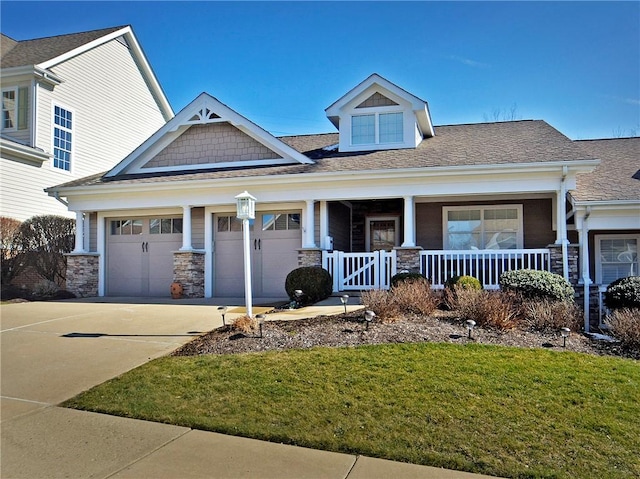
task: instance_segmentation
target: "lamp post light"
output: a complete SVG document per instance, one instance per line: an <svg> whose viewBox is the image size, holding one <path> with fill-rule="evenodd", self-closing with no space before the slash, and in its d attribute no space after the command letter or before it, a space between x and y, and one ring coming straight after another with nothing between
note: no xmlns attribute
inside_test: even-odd
<svg viewBox="0 0 640 479"><path fill-rule="evenodd" d="M344 311L346 315L347 312L347 304L349 299L349 295L345 295L347 294L340 296L340 300L344 307Z"/></svg>
<svg viewBox="0 0 640 479"><path fill-rule="evenodd" d="M566 347L566 340L568 336L569 338L570 333L570 329L566 327L562 327L564 328L561 328L561 335L563 339L563 347Z"/></svg>
<svg viewBox="0 0 640 479"><path fill-rule="evenodd" d="M476 324L477 323L473 320L467 320L465 323L468 330L468 338L471 339L472 339L472 331Z"/></svg>
<svg viewBox="0 0 640 479"><path fill-rule="evenodd" d="M223 326L226 326L225 317L228 307L226 306L219 306L217 309L220 313L222 317L223 322Z"/></svg>
<svg viewBox="0 0 640 479"><path fill-rule="evenodd" d="M245 191L235 197L237 201L237 218L241 219L243 223L244 262L245 297L246 308L248 317L252 317L252 303L251 280L251 269L249 220L255 219L255 208L256 198Z"/></svg>
<svg viewBox="0 0 640 479"><path fill-rule="evenodd" d="M365 313L366 330L368 330L369 326L369 325L375 316L375 312L374 312L370 310L366 310Z"/></svg>

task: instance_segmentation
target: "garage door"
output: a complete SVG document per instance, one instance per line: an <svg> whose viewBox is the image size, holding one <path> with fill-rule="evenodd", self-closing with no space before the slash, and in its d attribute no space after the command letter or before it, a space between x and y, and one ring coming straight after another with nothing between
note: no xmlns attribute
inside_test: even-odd
<svg viewBox="0 0 640 479"><path fill-rule="evenodd" d="M298 266L298 250L301 244L300 212L282 212L256 213L256 219L250 222L250 244L252 260L252 294L258 297L286 297L284 286L287 274ZM244 259L242 233L242 222L233 215L217 215L214 219L215 243L214 281L215 295L219 297L244 297Z"/></svg>
<svg viewBox="0 0 640 479"><path fill-rule="evenodd" d="M173 252L182 247L182 217L143 217L141 218L111 218L107 220L107 296L168 296L170 292L170 285L173 280Z"/></svg>

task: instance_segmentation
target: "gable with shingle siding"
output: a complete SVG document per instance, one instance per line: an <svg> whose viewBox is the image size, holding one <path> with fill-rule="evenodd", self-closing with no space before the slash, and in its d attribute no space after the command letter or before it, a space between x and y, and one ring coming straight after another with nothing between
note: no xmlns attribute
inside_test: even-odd
<svg viewBox="0 0 640 479"><path fill-rule="evenodd" d="M228 123L214 123L202 125L193 125L184 133L142 167L143 169L174 166L208 164L268 159L278 159L282 157Z"/></svg>

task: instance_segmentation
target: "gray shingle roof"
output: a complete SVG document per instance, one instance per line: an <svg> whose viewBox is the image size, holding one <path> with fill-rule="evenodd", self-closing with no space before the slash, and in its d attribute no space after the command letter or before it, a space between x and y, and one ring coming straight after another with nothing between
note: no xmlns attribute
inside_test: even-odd
<svg viewBox="0 0 640 479"><path fill-rule="evenodd" d="M597 140L581 140L575 142L588 153L601 160L600 165L591 173L578 175L577 190L570 193L576 201L610 201L631 200L640 201L640 137L630 138L607 139Z"/></svg>
<svg viewBox="0 0 640 479"><path fill-rule="evenodd" d="M30 65L36 65L56 57L117 30L123 28L123 26L119 26L92 31L21 41L16 41L2 34L2 42L0 67L6 68Z"/></svg>
<svg viewBox="0 0 640 479"><path fill-rule="evenodd" d="M100 175L84 178L61 186L67 187L105 184L150 183L211 179L339 172L354 172L366 170L381 170L482 165L519 164L559 161L568 161L595 158L545 122L538 120L442 126L436 128L436 136L426 139L415 149L385 150L351 153L343 153L322 149L338 143L338 133L281 137L282 141L314 160L314 164L303 164L202 171L177 174L155 174L128 176L124 175L106 179Z"/></svg>

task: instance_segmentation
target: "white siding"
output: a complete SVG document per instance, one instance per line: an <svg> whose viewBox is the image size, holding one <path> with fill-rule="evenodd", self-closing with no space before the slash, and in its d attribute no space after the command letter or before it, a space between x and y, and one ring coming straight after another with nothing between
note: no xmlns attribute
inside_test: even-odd
<svg viewBox="0 0 640 479"><path fill-rule="evenodd" d="M38 90L38 118L36 146L48 152L52 152L52 104L56 103L73 111L73 152L71 172L54 169L50 160L39 167L2 159L0 181L1 185L0 215L24 219L37 214L66 214L64 206L42 191L46 188L110 169L165 123L163 116L128 48L116 39L50 68L65 81L51 90L42 86Z"/></svg>

